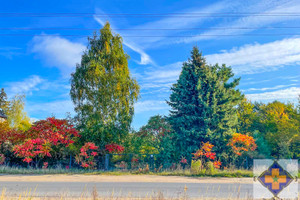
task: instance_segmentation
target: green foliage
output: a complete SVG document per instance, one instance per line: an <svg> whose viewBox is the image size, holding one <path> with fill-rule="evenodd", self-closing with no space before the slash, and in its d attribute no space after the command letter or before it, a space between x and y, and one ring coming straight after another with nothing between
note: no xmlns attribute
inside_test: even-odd
<svg viewBox="0 0 300 200"><path fill-rule="evenodd" d="M139 137L143 138L144 142L145 143L155 148L158 155L157 158L159 163L166 162L170 162L172 155L173 151L172 138L172 131L171 126L167 120L167 118L163 116L157 115L152 117L151 117L146 125L140 128L140 130L137 134L139 135Z"/></svg>
<svg viewBox="0 0 300 200"><path fill-rule="evenodd" d="M7 110L8 104L6 91L5 93L4 88L1 88L0 97L0 114L5 114L4 111Z"/></svg>
<svg viewBox="0 0 300 200"><path fill-rule="evenodd" d="M173 153L173 149L174 147L172 143L172 130L170 125L167 120L164 116L158 115L151 117L146 125L141 127L139 131L134 133L129 134L125 143L125 150L127 153L144 154L156 154L156 162L160 164L166 163L170 163Z"/></svg>
<svg viewBox="0 0 300 200"><path fill-rule="evenodd" d="M289 103L287 105L281 102L275 101L267 104L261 104L259 107L257 121L255 122L258 126L256 127L259 131L261 135L267 142L271 152L271 156L275 158L299 158L299 145L300 126L299 113L294 105Z"/></svg>
<svg viewBox="0 0 300 200"><path fill-rule="evenodd" d="M201 160L192 160L191 163L191 173L194 174L199 174L202 169L202 165Z"/></svg>
<svg viewBox="0 0 300 200"><path fill-rule="evenodd" d="M254 127L253 124L257 115L257 114L254 110L254 105L249 101L245 98L239 103L237 110L238 120L238 126L237 131L238 133L247 134L251 133L254 131L253 128Z"/></svg>
<svg viewBox="0 0 300 200"><path fill-rule="evenodd" d="M72 74L71 81L71 90L70 92L72 100L75 105L79 126L82 131L83 138L89 141L93 141L102 148L105 144L113 142L120 143L128 133L134 112L133 104L137 100L139 93L139 87L135 79L131 78L128 66L128 55L124 52L122 44L122 38L118 35L113 35L108 22L100 31L100 36L95 35L89 39L89 44L87 49L82 56L81 63L77 65L75 73Z"/></svg>
<svg viewBox="0 0 300 200"><path fill-rule="evenodd" d="M4 104L7 105L3 107L4 109L4 113L6 114L8 123L9 123L10 128L19 130L23 131L28 130L31 126L30 118L28 117L26 112L24 111L25 101L25 96L23 95L16 95L16 96L12 98L12 100Z"/></svg>
<svg viewBox="0 0 300 200"><path fill-rule="evenodd" d="M206 173L207 175L211 175L215 174L217 170L215 168L213 164L214 163L210 161L206 163Z"/></svg>
<svg viewBox="0 0 300 200"><path fill-rule="evenodd" d="M271 158L271 150L268 143L265 139L263 135L259 131L255 131L253 134L253 136L256 142L257 146L257 152L259 154L255 156L258 158Z"/></svg>
<svg viewBox="0 0 300 200"><path fill-rule="evenodd" d="M220 66L217 64L212 66L207 64L198 49L194 47L192 52L191 59L184 63L179 79L171 88L172 93L168 103L171 107L170 116L169 120L175 133L174 138L176 153L175 157L185 156L190 161L192 153L198 149L201 141L209 141L215 145L218 153L226 151L226 144L228 139L237 125L237 119L236 106L243 98L239 90L234 89L239 83L239 79L234 79L230 82L234 75L230 67L224 65Z"/></svg>

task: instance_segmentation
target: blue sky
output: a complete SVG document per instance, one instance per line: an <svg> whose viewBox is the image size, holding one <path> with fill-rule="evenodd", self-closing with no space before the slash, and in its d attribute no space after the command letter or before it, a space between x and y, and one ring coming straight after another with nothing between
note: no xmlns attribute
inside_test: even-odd
<svg viewBox="0 0 300 200"><path fill-rule="evenodd" d="M251 101L269 102L275 100L297 102L297 97L300 92L300 12L300 0L285 1L281 0L219 1L160 1L156 0L148 1L130 1L116 0L102 1L74 0L69 2L56 0L48 1L11 1L1 1L0 16L0 87L4 87L10 97L19 94L26 94L26 110L31 118L40 119L54 115L60 118L65 117L67 112L74 113L72 103L69 96L70 84L70 74L74 69L87 45L86 35L91 35L94 29L100 29L105 22L109 21L114 31L124 37L124 49L130 56L129 66L133 77L137 79L141 87L141 97L135 106L134 129L146 124L150 116L157 114L168 114L169 108L165 101L169 99L171 85L176 82L181 70L182 62L187 60L194 45L198 46L206 57L208 63L224 63L232 67L237 77L241 77L240 88ZM50 14L43 16L23 15L19 13L90 13L90 14L76 16L69 14ZM29 30L21 30L15 28L32 28ZM17 13L19 14L2 14L4 13ZM152 36L150 37L135 37L137 36ZM77 30L65 30L71 28ZM233 16L228 17L228 13Z"/></svg>

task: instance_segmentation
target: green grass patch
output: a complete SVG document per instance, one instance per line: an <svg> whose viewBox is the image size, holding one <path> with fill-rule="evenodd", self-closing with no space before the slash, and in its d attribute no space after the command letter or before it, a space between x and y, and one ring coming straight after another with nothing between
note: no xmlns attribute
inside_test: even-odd
<svg viewBox="0 0 300 200"><path fill-rule="evenodd" d="M59 168L53 169L54 168L44 169L22 168L14 167L0 166L0 174L14 174L33 175L54 174L52 175L59 174L72 175L76 174L91 175L112 175L116 176L129 175L147 175L170 176L174 176L197 177L226 177L230 178L243 177L253 177L253 172L250 170L216 170L213 172L205 172L205 170L200 171L197 173L191 173L191 169L168 171L168 170L157 172L147 171L147 172L139 170L125 171L105 171L97 170L75 169L63 169ZM300 177L300 171L297 176Z"/></svg>

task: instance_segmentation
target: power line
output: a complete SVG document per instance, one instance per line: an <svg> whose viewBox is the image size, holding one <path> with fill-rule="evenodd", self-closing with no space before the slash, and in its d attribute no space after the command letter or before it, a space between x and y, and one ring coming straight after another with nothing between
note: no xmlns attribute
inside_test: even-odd
<svg viewBox="0 0 300 200"><path fill-rule="evenodd" d="M26 13L14 12L2 12L4 13L0 13L1 16L1 14L12 15L69 15L67 14L74 15L203 15L218 14L237 15L251 15L249 14L256 15L300 15L300 12L272 12L266 13L268 12L263 13L255 12L197 12L183 13L185 12L177 13L70 13L72 12L66 13L55 12L45 13L34 13L30 12Z"/></svg>
<svg viewBox="0 0 300 200"><path fill-rule="evenodd" d="M257 29L263 30L261 29L299 29L300 27L300 26L298 27L208 27L188 28L121 28L111 29L112 31L115 30L134 31L140 31L163 30L167 31L188 30L200 30L219 29L223 30L230 29L244 29L248 30ZM75 28L55 27L46 27L42 28L26 27L0 27L0 30L93 30L95 31L100 29L98 28Z"/></svg>
<svg viewBox="0 0 300 200"><path fill-rule="evenodd" d="M287 13L274 13L276 12L268 13L231 13L221 12L207 13L204 12L200 13L107 13L103 14L93 13L0 13L0 17L67 17L98 17L108 17L112 18L127 17L131 17L135 18L136 17L140 18L161 17L169 17L184 18L207 17L217 18L224 17L245 17L243 16L252 17L279 17L277 16L283 17L300 16L300 13Z"/></svg>
<svg viewBox="0 0 300 200"><path fill-rule="evenodd" d="M150 37L156 38L160 37L171 38L187 38L198 37L217 36L223 36L227 37L238 36L300 36L300 33L292 34L281 33L275 34L277 33L274 33L270 34L212 34L194 35L165 35L167 36L161 35L125 35L121 37L137 37L152 38ZM93 37L90 35L77 35L73 34L65 35L57 35L59 34L51 35L32 34L0 34L0 36L28 36L49 37L54 36L73 37Z"/></svg>

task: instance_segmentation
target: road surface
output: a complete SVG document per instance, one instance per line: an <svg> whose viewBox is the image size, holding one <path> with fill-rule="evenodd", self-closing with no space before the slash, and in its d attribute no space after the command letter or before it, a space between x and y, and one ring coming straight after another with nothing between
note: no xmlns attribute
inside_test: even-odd
<svg viewBox="0 0 300 200"><path fill-rule="evenodd" d="M247 178L243 179L228 179L224 178L220 179L214 178L194 178L180 177L138 176L88 176L77 175L73 176L0 176L0 187L2 190L5 188L7 196L18 196L22 193L31 191L31 196L38 197L62 197L90 197L92 192L96 190L99 196L104 197L114 196L115 197L144 197L157 196L160 192L164 197L173 198L181 197L185 195L191 198L199 198L203 197L208 198L251 198L252 196L253 188L252 179Z"/></svg>

